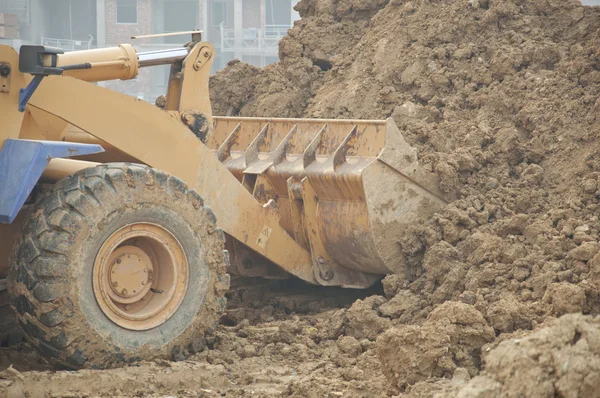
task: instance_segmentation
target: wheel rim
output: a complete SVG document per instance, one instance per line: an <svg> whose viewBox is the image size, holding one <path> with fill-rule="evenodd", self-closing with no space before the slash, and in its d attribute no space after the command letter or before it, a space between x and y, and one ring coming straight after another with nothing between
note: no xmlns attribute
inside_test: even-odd
<svg viewBox="0 0 600 398"><path fill-rule="evenodd" d="M132 330L147 330L163 324L175 313L183 301L188 286L189 265L181 244L171 233L159 225L148 223L136 223L122 228L113 233L102 246L96 258L93 271L93 284L94 294L101 309L108 318L121 327Z"/></svg>

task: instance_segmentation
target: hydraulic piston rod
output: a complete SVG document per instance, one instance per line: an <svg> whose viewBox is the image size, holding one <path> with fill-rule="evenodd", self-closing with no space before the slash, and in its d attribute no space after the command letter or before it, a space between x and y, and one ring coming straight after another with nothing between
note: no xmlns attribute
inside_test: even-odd
<svg viewBox="0 0 600 398"><path fill-rule="evenodd" d="M147 52L138 53L138 63L140 68L160 65L171 64L183 60L188 54L188 50L185 48L179 48L175 49L171 49Z"/></svg>

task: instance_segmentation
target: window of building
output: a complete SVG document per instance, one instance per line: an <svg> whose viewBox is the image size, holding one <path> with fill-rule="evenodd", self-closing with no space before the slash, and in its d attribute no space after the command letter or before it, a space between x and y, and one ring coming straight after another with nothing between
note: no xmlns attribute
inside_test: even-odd
<svg viewBox="0 0 600 398"><path fill-rule="evenodd" d="M137 11L137 0L117 0L117 23L128 24L136 24L138 19Z"/></svg>
<svg viewBox="0 0 600 398"><path fill-rule="evenodd" d="M291 2L289 0L285 1L277 0L265 0L265 25L276 26L291 26L292 8Z"/></svg>

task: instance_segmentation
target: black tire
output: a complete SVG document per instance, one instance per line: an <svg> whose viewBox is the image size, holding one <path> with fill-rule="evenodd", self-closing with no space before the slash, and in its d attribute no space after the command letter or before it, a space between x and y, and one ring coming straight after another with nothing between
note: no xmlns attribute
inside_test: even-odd
<svg viewBox="0 0 600 398"><path fill-rule="evenodd" d="M207 335L214 329L225 306L224 294L229 286L224 249L224 234L216 226L216 218L199 195L178 178L145 166L121 163L103 165L81 171L60 181L39 200L27 221L13 251L8 286L18 323L32 345L56 365L71 368L110 368L142 360L162 359L181 360L205 347ZM95 298L92 284L94 261L104 241L115 231L134 222L152 222L167 230L180 241L189 263L189 277L187 289L181 305L165 323L150 330L136 331L123 328L110 321L102 311Z"/></svg>
<svg viewBox="0 0 600 398"><path fill-rule="evenodd" d="M24 338L24 335L17 325L17 324L14 312L11 308L8 301L8 292L3 290L0 294L0 347L8 347L16 345L22 342Z"/></svg>

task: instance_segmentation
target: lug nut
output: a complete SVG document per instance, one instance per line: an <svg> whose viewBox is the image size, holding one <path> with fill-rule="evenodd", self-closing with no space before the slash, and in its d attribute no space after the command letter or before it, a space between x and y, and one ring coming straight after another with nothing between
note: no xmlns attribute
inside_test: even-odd
<svg viewBox="0 0 600 398"><path fill-rule="evenodd" d="M334 274L332 270L329 269L324 272L325 273L320 273L320 277L324 280L327 281L329 281L334 278Z"/></svg>
<svg viewBox="0 0 600 398"><path fill-rule="evenodd" d="M9 65L5 64L4 64L0 66L0 76L4 78L8 77L10 75L11 69Z"/></svg>

